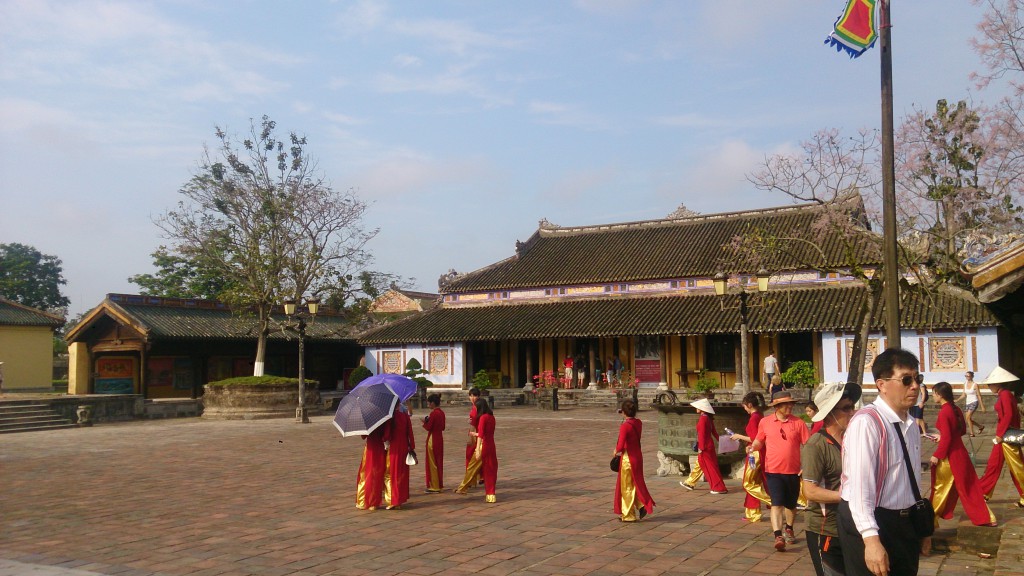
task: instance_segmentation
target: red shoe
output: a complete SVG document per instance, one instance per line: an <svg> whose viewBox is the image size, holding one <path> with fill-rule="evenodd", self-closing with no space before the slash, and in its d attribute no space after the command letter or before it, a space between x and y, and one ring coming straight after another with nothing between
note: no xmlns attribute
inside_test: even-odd
<svg viewBox="0 0 1024 576"><path fill-rule="evenodd" d="M784 552L786 548L786 542L783 536L780 535L775 537L774 546L776 550L780 552Z"/></svg>

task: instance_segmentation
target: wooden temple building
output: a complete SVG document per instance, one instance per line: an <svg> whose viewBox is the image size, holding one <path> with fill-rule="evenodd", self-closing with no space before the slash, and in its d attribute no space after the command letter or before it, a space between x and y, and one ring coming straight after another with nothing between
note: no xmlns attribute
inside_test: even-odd
<svg viewBox="0 0 1024 576"><path fill-rule="evenodd" d="M225 305L216 301L118 294L109 295L66 334L69 347L69 394L138 394L148 399L200 397L205 383L231 377L252 375L256 348L256 320L253 316L234 313ZM359 362L363 351L348 334L350 327L342 316L323 311L306 324L305 361L305 379L316 381L321 389L337 389ZM295 377L298 371L298 347L296 334L280 329L288 321L282 311L274 315L265 357L265 374Z"/></svg>
<svg viewBox="0 0 1024 576"><path fill-rule="evenodd" d="M734 239L749 232L806 239L808 254L783 253L772 257L768 293L748 295L749 371L753 385L762 384L761 359L773 350L784 369L798 360L812 361L820 381L845 381L853 339L867 292L862 282L844 272L854 260L870 271L881 262L866 242L853 247L855 259L849 259L850 246L816 226L823 213L818 205L796 205L777 208L578 227L561 227L544 221L526 242L518 242L512 256L467 274L450 273L439 280L441 305L361 334L366 364L374 372L401 372L410 358L418 359L438 388L464 388L478 370L486 370L494 381L510 387L524 386L546 371L560 371L567 356L584 365L588 383L618 358L629 378L645 388L662 384L672 388L692 386L700 373L718 379L724 389L735 385L741 374L739 291L754 292L755 266L739 261L728 247ZM950 288L928 292L910 283L901 288L902 345L919 355L927 381L957 380L965 369L985 374L1000 360L1001 322L967 291ZM869 358L885 347L883 304L875 312L868 344ZM721 271L729 276L730 292L721 298L713 291L713 278ZM849 206L849 216L870 233L858 199ZM819 259L813 268L806 264L811 257ZM817 272L827 266L839 272Z"/></svg>

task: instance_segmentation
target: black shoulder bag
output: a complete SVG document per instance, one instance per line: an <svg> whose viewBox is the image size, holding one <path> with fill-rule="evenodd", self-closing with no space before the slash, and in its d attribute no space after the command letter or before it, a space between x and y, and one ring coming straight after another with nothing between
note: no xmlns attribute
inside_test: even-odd
<svg viewBox="0 0 1024 576"><path fill-rule="evenodd" d="M918 537L925 538L933 535L935 528L935 513L931 501L922 498L916 481L905 440L899 422L893 422L900 441L912 491L916 501L910 510L910 518L914 531Z"/></svg>

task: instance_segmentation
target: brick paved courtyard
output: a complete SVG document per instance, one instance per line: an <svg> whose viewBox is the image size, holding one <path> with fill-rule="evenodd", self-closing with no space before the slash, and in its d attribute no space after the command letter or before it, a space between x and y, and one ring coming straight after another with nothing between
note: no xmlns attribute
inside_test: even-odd
<svg viewBox="0 0 1024 576"><path fill-rule="evenodd" d="M800 543L779 554L771 547L769 522L750 525L742 521L742 492L736 480L727 481L731 493L715 497L704 489L686 493L675 477L657 478L655 413L642 411L647 481L658 508L641 524L621 524L610 510L614 477L607 466L616 438L618 418L610 409L579 409L552 413L524 407L498 410L496 438L500 462L497 505L485 505L481 488L467 496L422 494L422 464L414 468L413 497L403 510L367 512L354 509L354 480L363 442L340 437L326 416L315 418L309 426L283 420L217 422L189 419L99 425L91 428L0 436L0 576L30 574L221 575L499 574L634 575L683 574L813 574L803 543L802 521L796 526ZM922 559L922 574L990 574L993 561L964 553ZM446 486L453 488L461 477L464 408L450 408L446 458ZM416 430L422 458L423 430Z"/></svg>

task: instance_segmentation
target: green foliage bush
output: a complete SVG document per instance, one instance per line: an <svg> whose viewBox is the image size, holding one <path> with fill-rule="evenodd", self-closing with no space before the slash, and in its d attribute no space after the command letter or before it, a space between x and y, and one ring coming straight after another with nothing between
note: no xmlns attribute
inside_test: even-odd
<svg viewBox="0 0 1024 576"><path fill-rule="evenodd" d="M694 388L698 391L704 393L710 392L716 389L720 386L719 380L707 374L707 370L703 368L698 372L698 377L695 383Z"/></svg>
<svg viewBox="0 0 1024 576"><path fill-rule="evenodd" d="M349 389L353 388L360 382L373 375L372 371L361 365L354 369L349 375L348 384Z"/></svg>
<svg viewBox="0 0 1024 576"><path fill-rule="evenodd" d="M814 368L813 363L809 361L798 361L791 364L789 368L781 374L782 382L789 387L813 388L817 382L817 378Z"/></svg>
<svg viewBox="0 0 1024 576"><path fill-rule="evenodd" d="M489 389L492 385L490 377L486 370L482 369L477 371L473 378L472 385L482 391Z"/></svg>
<svg viewBox="0 0 1024 576"><path fill-rule="evenodd" d="M267 386L289 384L298 386L298 379L279 376L267 375L262 376L250 376L236 377L207 383L208 386L234 386L238 385L259 386ZM310 387L316 387L319 383L314 380L306 379L306 385Z"/></svg>

